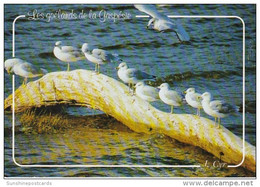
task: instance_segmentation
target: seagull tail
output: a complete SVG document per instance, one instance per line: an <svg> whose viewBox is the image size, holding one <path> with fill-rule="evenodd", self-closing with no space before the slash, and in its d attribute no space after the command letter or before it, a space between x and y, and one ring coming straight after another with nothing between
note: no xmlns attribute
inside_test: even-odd
<svg viewBox="0 0 260 187"><path fill-rule="evenodd" d="M238 115L239 111L243 111L242 107L241 110L239 106L235 105L234 108L234 112L233 113L235 116Z"/></svg>
<svg viewBox="0 0 260 187"><path fill-rule="evenodd" d="M241 113L243 109L236 105L231 105L229 106L230 108L229 107L230 115L234 116L238 116L240 111Z"/></svg>
<svg viewBox="0 0 260 187"><path fill-rule="evenodd" d="M43 75L44 73L44 75L48 73L48 71L46 69L42 68L40 68L42 73Z"/></svg>
<svg viewBox="0 0 260 187"><path fill-rule="evenodd" d="M156 81L157 79L158 78L154 75L151 75L152 79L152 80Z"/></svg>
<svg viewBox="0 0 260 187"><path fill-rule="evenodd" d="M239 112L240 108L239 106L235 106L235 111L238 112Z"/></svg>
<svg viewBox="0 0 260 187"><path fill-rule="evenodd" d="M111 54L115 57L119 57L119 55L115 53Z"/></svg>
<svg viewBox="0 0 260 187"><path fill-rule="evenodd" d="M120 63L124 61L119 57L119 55L115 53L114 53L112 54L113 58L113 62Z"/></svg>

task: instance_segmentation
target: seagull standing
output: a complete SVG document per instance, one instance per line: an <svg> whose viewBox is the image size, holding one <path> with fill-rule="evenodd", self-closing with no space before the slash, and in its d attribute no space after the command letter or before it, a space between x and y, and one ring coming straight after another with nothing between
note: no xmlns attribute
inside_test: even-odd
<svg viewBox="0 0 260 187"><path fill-rule="evenodd" d="M55 57L64 62L68 62L66 63L68 64L67 71L70 71L70 63L73 62L74 62L85 59L84 58L84 55L82 53L79 49L72 46L62 46L62 42L61 41L57 41L53 50Z"/></svg>
<svg viewBox="0 0 260 187"><path fill-rule="evenodd" d="M127 64L125 62L121 62L123 63L120 63L118 67L117 66L118 71L117 73L119 78L125 83L128 84L129 88L129 93L130 91L130 89L133 88L133 85L136 84L141 81L151 80L155 80L156 78L156 76L148 74L142 71L138 70L134 68L128 68Z"/></svg>
<svg viewBox="0 0 260 187"><path fill-rule="evenodd" d="M166 16L158 12L155 6L153 5L143 5L139 4L137 5L133 5L140 11L148 14L153 17L149 20L147 27L148 28L153 25L153 29L160 31L158 32L169 31L174 31L180 41L188 41L190 40L190 36L189 35L185 30L181 24L177 22L177 20L174 21L170 19Z"/></svg>
<svg viewBox="0 0 260 187"><path fill-rule="evenodd" d="M18 58L12 58L14 59L9 59L5 61L5 69L6 69L8 73L13 73L22 77L24 77L24 81L23 84L26 84L28 78L32 78L40 76L44 76L43 75L48 73L47 70L46 70L42 68L38 68L32 64L28 62L22 60Z"/></svg>
<svg viewBox="0 0 260 187"><path fill-rule="evenodd" d="M96 64L95 67L95 71L98 73L100 73L100 64L104 64L112 62L117 62L122 60L120 59L119 59L117 54L112 54L107 51L100 49L94 49L94 47L87 43L84 43L81 48L87 60L91 62Z"/></svg>
<svg viewBox="0 0 260 187"><path fill-rule="evenodd" d="M135 85L136 89L136 95L144 100L148 101L149 102L153 102L159 99L158 89L151 86L146 85L143 81L139 82Z"/></svg>
<svg viewBox="0 0 260 187"><path fill-rule="evenodd" d="M222 118L226 117L230 114L237 112L237 108L229 104L222 101L218 100L211 101L211 94L208 92L206 92L201 95L202 101L202 106L205 112L206 113L211 116L215 118L215 126L218 118L218 129L220 126L220 118Z"/></svg>
<svg viewBox="0 0 260 187"><path fill-rule="evenodd" d="M201 101L200 100L201 94L195 92L195 88L191 88L187 89L184 93L187 95L185 95L185 99L188 104L194 108L197 108L197 115L200 116L200 110L202 107Z"/></svg>
<svg viewBox="0 0 260 187"><path fill-rule="evenodd" d="M171 106L171 113L173 113L173 107L176 106L181 106L182 104L182 99L181 97L176 91L172 90L169 89L169 85L168 83L165 83L161 84L158 88L160 89L159 94L160 99L165 103Z"/></svg>

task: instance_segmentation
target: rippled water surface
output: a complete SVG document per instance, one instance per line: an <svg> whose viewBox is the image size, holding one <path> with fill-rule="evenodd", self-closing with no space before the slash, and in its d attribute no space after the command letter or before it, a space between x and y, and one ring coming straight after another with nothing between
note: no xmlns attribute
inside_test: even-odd
<svg viewBox="0 0 260 187"><path fill-rule="evenodd" d="M243 56L243 26L241 20L237 18L171 18L178 20L184 27L191 37L191 42L181 44L172 32L161 33L145 28L149 18L136 18L135 15L144 15L131 5L79 5L5 5L5 21L4 34L5 59L12 58L12 21L19 15L31 16L33 12L45 15L59 11L67 13L72 11L78 14L82 12L97 14L102 10L108 12L118 13L122 11L131 15L130 19L117 21L97 19L77 19L71 20L55 19L48 21L48 19L29 20L25 18L19 19L16 24L16 56L50 71L66 71L66 64L53 57L52 49L56 41L63 41L64 45L71 45L79 47L86 41L98 47L120 55L128 65L155 75L159 78L155 85L165 82L169 83L171 87L181 92L190 87L194 87L201 93L208 91L217 99L225 100L238 106L242 106ZM150 177L217 176L254 176L254 174L242 168L235 169L219 168L205 168L204 164L206 160L213 162L216 158L202 150L195 147L183 144L160 134L148 135L136 133L114 120L103 116L107 120L93 122L97 125L88 126L83 124L54 134L32 134L18 133L15 138L16 144L16 161L23 164L33 164L102 165L112 164L133 165L201 165L201 168L103 168L22 168L14 165L12 160L11 137L9 133L5 133L5 176L16 177L30 177L34 176L45 177L97 177L123 177L141 177L146 176ZM226 15L239 16L244 20L246 27L246 49L245 53L246 77L246 140L255 146L255 89L256 67L255 54L256 22L254 5L165 5L156 7L161 12L167 15ZM231 116L222 120L222 124L238 136L242 137L242 112L235 116ZM88 109L71 107L66 110L67 115L76 116L83 116L87 119L94 112ZM115 68L118 64L110 64L101 67L101 72L118 80ZM84 61L71 64L71 69L94 69L94 64ZM5 97L11 94L11 77L5 71ZM175 113L195 113L194 109L187 106L175 109ZM170 107L156 101L153 105L163 111L169 112ZM11 125L11 114L5 113L5 128L9 129ZM20 85L23 79L16 77L16 88ZM15 121L19 126L19 116ZM203 113L204 117L211 118ZM99 128L101 122L103 128ZM100 115L102 112L96 111Z"/></svg>

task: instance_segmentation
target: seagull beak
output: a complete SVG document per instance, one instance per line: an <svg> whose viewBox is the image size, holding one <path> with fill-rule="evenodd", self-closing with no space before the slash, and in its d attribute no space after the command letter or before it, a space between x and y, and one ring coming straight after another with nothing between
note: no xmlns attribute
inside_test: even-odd
<svg viewBox="0 0 260 187"><path fill-rule="evenodd" d="M182 92L185 94L188 92L186 91Z"/></svg>
<svg viewBox="0 0 260 187"><path fill-rule="evenodd" d="M12 74L11 69L6 69L6 70L9 75Z"/></svg>
<svg viewBox="0 0 260 187"><path fill-rule="evenodd" d="M114 68L118 70L119 70L119 67Z"/></svg>

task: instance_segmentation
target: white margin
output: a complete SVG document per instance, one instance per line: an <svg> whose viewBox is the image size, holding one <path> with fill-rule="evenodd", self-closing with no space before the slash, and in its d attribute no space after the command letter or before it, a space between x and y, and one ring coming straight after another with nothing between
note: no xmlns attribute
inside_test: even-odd
<svg viewBox="0 0 260 187"><path fill-rule="evenodd" d="M37 165L38 164L32 165L28 164L28 165L19 164L15 159L15 98L15 74L14 76L13 74L12 79L13 104L12 109L12 157L13 161L17 166L22 167L138 167L149 168L153 167L162 168L162 167L169 168L184 167L182 168L197 167L201 167L201 165L39 165L41 164ZM228 167L238 167L242 165L245 159L245 25L244 21L241 17L237 16L213 16L203 15L191 16L185 15L181 16L177 15L172 16L172 15L167 16L170 18L234 18L238 19L242 22L243 26L243 128L242 137L243 143L242 148L243 156L242 160L239 164L235 165L228 165ZM24 18L25 16L26 15L21 15L17 17L16 17L13 22L13 57L15 57L15 25L16 21L20 18ZM143 15L136 15L137 18L148 18L151 16Z"/></svg>

